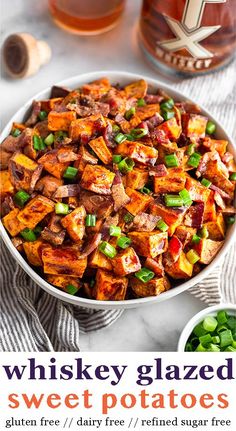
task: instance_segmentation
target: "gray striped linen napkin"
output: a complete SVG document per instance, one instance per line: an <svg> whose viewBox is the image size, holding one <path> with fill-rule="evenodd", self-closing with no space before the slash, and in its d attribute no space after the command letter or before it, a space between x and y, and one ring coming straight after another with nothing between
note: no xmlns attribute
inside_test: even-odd
<svg viewBox="0 0 236 431"><path fill-rule="evenodd" d="M3 243L1 247L1 281L0 286L1 300L0 351L79 351L79 331L86 333L103 328L112 324L121 316L123 310L102 310L96 311L70 305L59 300L48 294L35 284L13 259ZM227 69L208 76L185 80L175 85L176 88L206 107L223 123L227 131L236 138L235 117L235 63L232 63ZM203 282L192 288L190 292L208 305L212 305L222 301L236 303L236 289L234 288L236 247L234 246L225 258L223 263L207 278Z"/></svg>

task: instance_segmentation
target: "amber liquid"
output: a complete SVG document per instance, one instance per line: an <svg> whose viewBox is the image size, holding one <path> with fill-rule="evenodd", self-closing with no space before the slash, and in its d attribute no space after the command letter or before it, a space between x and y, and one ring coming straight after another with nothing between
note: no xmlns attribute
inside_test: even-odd
<svg viewBox="0 0 236 431"><path fill-rule="evenodd" d="M49 8L54 19L57 24L67 30L75 33L88 35L93 34L97 34L109 30L115 26L124 9L125 0L49 0Z"/></svg>

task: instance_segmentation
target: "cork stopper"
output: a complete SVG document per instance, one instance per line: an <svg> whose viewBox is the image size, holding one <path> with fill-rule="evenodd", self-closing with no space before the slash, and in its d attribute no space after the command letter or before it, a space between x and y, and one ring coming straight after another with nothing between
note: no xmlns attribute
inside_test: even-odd
<svg viewBox="0 0 236 431"><path fill-rule="evenodd" d="M27 33L17 33L9 36L5 41L3 45L3 61L5 65L5 69L10 76L14 78L23 78L36 74L41 66L49 62L51 57L51 50L48 44L41 40L36 40L31 34Z"/></svg>

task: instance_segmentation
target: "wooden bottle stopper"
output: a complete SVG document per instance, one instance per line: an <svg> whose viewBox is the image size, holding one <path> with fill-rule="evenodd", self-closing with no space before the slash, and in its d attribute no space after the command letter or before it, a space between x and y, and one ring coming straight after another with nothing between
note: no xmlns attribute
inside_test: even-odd
<svg viewBox="0 0 236 431"><path fill-rule="evenodd" d="M51 50L48 44L41 40L36 40L31 34L27 33L17 33L9 36L5 41L3 45L3 59L7 73L14 78L23 78L36 74L40 67L45 64L48 63L51 57Z"/></svg>

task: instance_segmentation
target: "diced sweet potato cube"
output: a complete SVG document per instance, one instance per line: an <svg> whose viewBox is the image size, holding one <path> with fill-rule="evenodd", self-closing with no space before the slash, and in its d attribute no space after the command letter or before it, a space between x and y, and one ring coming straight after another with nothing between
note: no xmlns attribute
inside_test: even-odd
<svg viewBox="0 0 236 431"><path fill-rule="evenodd" d="M72 285L76 287L76 288L80 288L81 287L81 283L74 277L69 276L65 275L58 275L60 276L54 275L47 275L47 281L51 284L64 290L66 290L66 288L68 285Z"/></svg>
<svg viewBox="0 0 236 431"><path fill-rule="evenodd" d="M152 197L149 196L141 193L128 187L125 190L127 195L129 196L131 200L130 201L125 207L131 214L136 215L140 212L144 212L148 207L151 201L152 201Z"/></svg>
<svg viewBox="0 0 236 431"><path fill-rule="evenodd" d="M110 300L124 300L126 295L127 287L128 283L128 279L124 277L117 277L106 271L99 269L96 276L96 282L94 290L94 294L96 299L105 301Z"/></svg>
<svg viewBox="0 0 236 431"><path fill-rule="evenodd" d="M143 79L136 81L126 86L125 86L124 90L127 98L129 98L134 97L138 99L140 98L144 98L147 92L147 88L148 88L147 82Z"/></svg>
<svg viewBox="0 0 236 431"><path fill-rule="evenodd" d="M160 216L169 227L168 232L171 237L175 231L176 228L182 223L186 210L178 209L168 208L163 205L159 203L153 202L150 206L150 210L153 215L155 215Z"/></svg>
<svg viewBox="0 0 236 431"><path fill-rule="evenodd" d="M226 151L228 143L228 141L224 140L217 140L207 137L203 140L202 144L207 150L208 151L216 151L219 153L220 157L223 157Z"/></svg>
<svg viewBox="0 0 236 431"><path fill-rule="evenodd" d="M42 258L44 266L44 273L48 274L61 275L68 275L72 277L80 278L82 277L87 266L87 257L80 258L80 251L75 247L71 247L62 247L58 248L48 247L43 248L42 254Z"/></svg>
<svg viewBox="0 0 236 431"><path fill-rule="evenodd" d="M80 243L85 233L85 222L86 212L84 206L79 206L69 214L62 218L61 223L64 228L66 228L68 233L74 242L78 242Z"/></svg>
<svg viewBox="0 0 236 431"><path fill-rule="evenodd" d="M149 232L137 232L133 231L128 233L129 238L132 240L132 245L137 253L137 254L142 256L154 258L158 255L166 251L168 246L168 236L166 232L155 231Z"/></svg>
<svg viewBox="0 0 236 431"><path fill-rule="evenodd" d="M73 111L58 112L56 111L50 111L48 115L48 129L52 131L59 131L57 130L64 131L68 131L71 123L72 121L76 120L76 113Z"/></svg>
<svg viewBox="0 0 236 431"><path fill-rule="evenodd" d="M81 181L81 185L84 189L92 191L96 193L106 195L111 194L111 188L115 175L114 173L102 166L98 165L93 165L87 164L84 170Z"/></svg>
<svg viewBox="0 0 236 431"><path fill-rule="evenodd" d="M20 211L16 208L9 212L3 219L3 224L4 226L10 234L11 236L15 236L19 234L26 226L26 225L20 222L17 217Z"/></svg>
<svg viewBox="0 0 236 431"><path fill-rule="evenodd" d="M207 229L209 235L209 239L215 240L216 241L220 241L224 239L225 237L226 228L223 215L221 214L223 213L219 213L217 216L215 221L210 221L206 223L203 224Z"/></svg>
<svg viewBox="0 0 236 431"><path fill-rule="evenodd" d="M190 278L192 275L193 270L193 266L188 260L184 252L181 252L179 259L175 262L172 262L171 265L164 265L166 273L174 279L181 279Z"/></svg>
<svg viewBox="0 0 236 431"><path fill-rule="evenodd" d="M197 230L196 228L189 227L182 225L181 225L177 227L175 231L175 234L183 244L183 248L184 247L190 242L191 242L193 235L196 234Z"/></svg>
<svg viewBox="0 0 236 431"><path fill-rule="evenodd" d="M111 85L108 79L104 77L105 78L101 78L88 84L84 84L82 87L82 94L89 95L96 100L100 99L103 95L107 93L111 87Z"/></svg>
<svg viewBox="0 0 236 431"><path fill-rule="evenodd" d="M205 264L208 265L215 257L223 245L224 241L214 241L210 239L202 238L199 243L194 246L195 251L196 250L200 257L199 263Z"/></svg>
<svg viewBox="0 0 236 431"><path fill-rule="evenodd" d="M168 279L165 277L158 278L156 277L146 283L144 283L134 277L133 276L130 283L131 287L131 288L136 295L138 297L142 297L157 296L159 295L170 288L170 284Z"/></svg>
<svg viewBox="0 0 236 431"><path fill-rule="evenodd" d="M158 130L161 130L165 133L165 137L168 139L172 140L172 139L176 140L179 138L182 131L182 129L181 125L179 125L175 117L171 118L171 119L164 122L160 125L158 126Z"/></svg>
<svg viewBox="0 0 236 431"><path fill-rule="evenodd" d="M134 189L140 189L144 187L148 180L148 171L140 170L142 169L135 168L127 173L125 177L126 181L126 187L128 187Z"/></svg>
<svg viewBox="0 0 236 431"><path fill-rule="evenodd" d="M157 159L158 155L158 151L154 148L137 142L125 141L124 141L116 147L116 154L120 154L120 155L132 158L133 160L143 164L154 165Z"/></svg>
<svg viewBox="0 0 236 431"><path fill-rule="evenodd" d="M59 106L60 106L64 99L62 98L64 97L57 97L55 98L44 100L41 101L41 110L43 110L47 112L57 110L56 108Z"/></svg>
<svg viewBox="0 0 236 431"><path fill-rule="evenodd" d="M162 261L162 255L163 254L159 255L155 258L150 258L148 257L145 262L144 267L148 268L152 271L159 277L163 277L164 275L164 267Z"/></svg>
<svg viewBox="0 0 236 431"><path fill-rule="evenodd" d="M68 151L64 148L59 148L61 149L50 151L43 155L38 161L44 168L45 170L54 176L59 179L63 177L64 172L66 169L70 164L70 162L59 162L58 157L59 154L63 155L64 151Z"/></svg>
<svg viewBox="0 0 236 431"><path fill-rule="evenodd" d="M204 215L203 220L206 222L211 221L215 221L217 216L216 212L216 208L214 196L214 192L210 190L209 191L209 195L205 203L204 208Z"/></svg>
<svg viewBox="0 0 236 431"><path fill-rule="evenodd" d="M119 276L124 276L131 273L138 271L141 267L140 261L135 251L132 247L128 247L128 248L120 252L116 255L116 257L111 260L113 268L114 273Z"/></svg>
<svg viewBox="0 0 236 431"><path fill-rule="evenodd" d="M78 160L74 162L74 167L76 167L80 173L84 171L85 166L88 164L94 165L98 163L98 159L88 152L85 147L81 145L78 152Z"/></svg>
<svg viewBox="0 0 236 431"><path fill-rule="evenodd" d="M211 190L205 187L198 181L186 174L187 175L186 180L185 188L189 191L190 196L193 201L201 202L205 202L207 201L210 194L211 194Z"/></svg>
<svg viewBox="0 0 236 431"><path fill-rule="evenodd" d="M112 267L111 260L98 250L96 249L90 256L89 262L88 266L94 268L100 268L105 270L112 271Z"/></svg>
<svg viewBox="0 0 236 431"><path fill-rule="evenodd" d="M112 154L108 147L107 146L103 137L101 136L97 138L90 141L89 140L89 145L96 154L98 157L104 164L108 164L112 162Z"/></svg>
<svg viewBox="0 0 236 431"><path fill-rule="evenodd" d="M158 104L148 104L144 106L136 108L136 112L135 113L132 117L129 122L130 127L129 130L130 130L137 127L141 122L155 115L155 114L160 112L160 105Z"/></svg>
<svg viewBox="0 0 236 431"><path fill-rule="evenodd" d="M185 113L182 115L182 119L183 131L187 137L196 139L205 137L205 132L208 119L205 117L201 115L191 114Z"/></svg>
<svg viewBox="0 0 236 431"><path fill-rule="evenodd" d="M0 194L1 198L4 198L5 195L9 193L9 194L14 192L14 188L10 180L10 176L8 171L6 170L4 171L0 171Z"/></svg>
<svg viewBox="0 0 236 431"><path fill-rule="evenodd" d="M76 140L80 139L81 135L85 134L89 137L91 137L96 129L96 122L100 122L104 127L106 126L106 122L104 118L101 114L96 114L98 115L93 115L86 118L82 118L72 121L70 126L69 133L69 137L73 140L77 141Z"/></svg>
<svg viewBox="0 0 236 431"><path fill-rule="evenodd" d="M45 245L42 240L37 240L33 242L24 242L23 245L24 250L28 261L31 265L36 266L42 266L42 250Z"/></svg>
<svg viewBox="0 0 236 431"><path fill-rule="evenodd" d="M31 229L34 229L36 226L45 216L53 211L55 205L53 201L44 196L38 195L27 203L25 207L21 210L17 216L17 219L26 226Z"/></svg>
<svg viewBox="0 0 236 431"><path fill-rule="evenodd" d="M168 169L168 175L161 177L154 176L154 189L155 193L163 193L178 192L184 189L186 180L186 175L185 171L181 168L176 167L178 168L174 168Z"/></svg>
<svg viewBox="0 0 236 431"><path fill-rule="evenodd" d="M207 164L206 171L204 175L207 179L211 181L214 185L218 187L227 193L230 197L231 198L233 198L234 194L235 186L226 176L226 168L219 158L214 158L216 159L210 159Z"/></svg>
<svg viewBox="0 0 236 431"><path fill-rule="evenodd" d="M12 157L9 162L9 168L10 180L13 185L18 189L22 189L28 192L32 192L36 183L41 175L42 170L42 166L23 154L17 151Z"/></svg>

